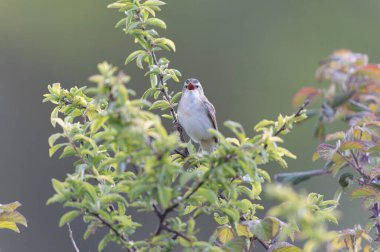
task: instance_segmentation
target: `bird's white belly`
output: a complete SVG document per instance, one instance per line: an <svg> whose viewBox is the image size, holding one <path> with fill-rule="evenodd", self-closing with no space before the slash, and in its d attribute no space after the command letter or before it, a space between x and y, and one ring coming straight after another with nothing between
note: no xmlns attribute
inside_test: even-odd
<svg viewBox="0 0 380 252"><path fill-rule="evenodd" d="M203 106L194 106L194 103L193 106L187 107L178 113L178 118L180 123L188 135L193 141L198 143L202 140L206 140L211 138L213 136L207 131L211 128L213 128L212 122L208 116L207 112Z"/></svg>

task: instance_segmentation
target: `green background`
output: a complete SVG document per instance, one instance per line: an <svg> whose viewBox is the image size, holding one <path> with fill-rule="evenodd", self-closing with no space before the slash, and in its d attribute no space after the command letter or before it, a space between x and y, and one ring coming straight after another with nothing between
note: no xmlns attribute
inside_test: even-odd
<svg viewBox="0 0 380 252"><path fill-rule="evenodd" d="M88 85L87 78L96 72L96 63L106 60L120 67L133 78L129 86L140 94L150 85L135 65L123 66L124 58L137 46L120 31L113 28L121 14L105 8L111 1L95 0L0 0L0 202L5 203L18 200L24 204L20 211L27 217L29 226L19 234L8 231L0 231L0 251L7 252L38 251L73 251L66 228L58 228L58 220L64 211L60 205L45 206L46 199L52 195L51 178L63 179L66 173L72 172L71 160L49 159L47 137L55 131L48 122L52 106L40 103L49 83L61 82L64 87ZM293 111L291 104L292 95L302 86L315 85L314 74L318 61L336 49L345 48L369 54L371 62L380 62L380 14L380 1L332 0L309 1L293 0L233 0L167 0L168 4L160 15L166 22L169 29L162 33L175 41L177 46L177 54L166 54L174 68L181 70L184 78L194 77L200 80L210 101L215 105L219 124L228 119L241 122L250 134L255 123L264 118L273 119L278 113L289 114ZM285 145L298 156L297 160L289 162L291 171L319 168L323 164L311 162L311 156L318 143L312 136L313 119L296 128L286 139ZM351 202L345 196L341 206L342 216L341 227L351 227L355 223L365 224L369 214L361 210L358 201ZM306 190L325 194L330 199L337 188L336 178L323 177L301 185ZM81 220L76 220L72 226L80 251L96 251L96 236L82 242L83 227ZM138 234L145 237L156 224L152 221ZM266 168L272 173L280 172L281 168L273 165ZM180 91L182 84L172 84L172 89ZM209 225L203 224L204 234L210 233ZM112 251L112 245L105 250Z"/></svg>

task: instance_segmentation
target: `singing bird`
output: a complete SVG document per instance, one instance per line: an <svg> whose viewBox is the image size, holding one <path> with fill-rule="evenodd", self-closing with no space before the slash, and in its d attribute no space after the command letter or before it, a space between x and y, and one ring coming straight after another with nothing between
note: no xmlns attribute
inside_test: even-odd
<svg viewBox="0 0 380 252"><path fill-rule="evenodd" d="M216 114L214 106L209 101L205 95L201 83L196 79L189 79L185 81L180 102L178 108L178 119L180 124L187 134L195 143L199 143L202 150L209 153L215 150L218 139L210 134L209 129L213 129L218 130L216 118Z"/></svg>

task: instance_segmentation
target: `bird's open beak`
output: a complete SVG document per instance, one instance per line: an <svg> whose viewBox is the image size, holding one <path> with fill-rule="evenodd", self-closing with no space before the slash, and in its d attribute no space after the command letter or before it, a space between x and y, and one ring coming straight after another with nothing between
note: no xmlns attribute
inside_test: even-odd
<svg viewBox="0 0 380 252"><path fill-rule="evenodd" d="M194 90L195 88L193 84L191 83L189 83L187 87L188 90Z"/></svg>

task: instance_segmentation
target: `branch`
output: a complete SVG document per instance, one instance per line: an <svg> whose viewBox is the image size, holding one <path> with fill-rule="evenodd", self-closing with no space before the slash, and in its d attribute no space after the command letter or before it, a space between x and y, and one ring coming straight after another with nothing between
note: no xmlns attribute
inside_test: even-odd
<svg viewBox="0 0 380 252"><path fill-rule="evenodd" d="M170 112L173 118L173 122L175 127L179 133L180 138L181 142L185 143L185 140L182 127L179 123L178 118L173 105L171 101L173 100L164 87L164 79L163 81L164 76L160 73L158 75L159 78L158 87L163 95L164 98L168 101L170 108ZM149 52L153 59L154 64L158 67L158 61L155 52L151 49ZM139 13L137 19L142 23L143 23L143 19ZM145 41L150 43L151 44L148 38L144 37ZM146 30L143 27L142 30Z"/></svg>
<svg viewBox="0 0 380 252"><path fill-rule="evenodd" d="M159 218L160 219L159 224L155 233L155 235L159 235L163 229L168 229L166 228L165 227L165 222L167 215L173 211L183 202L187 200L195 193L196 193L199 188L205 183L206 175L205 173L205 177L198 183L194 189L183 198L179 201L178 201L171 206L169 207L163 212L160 210L159 209L157 205L153 204L153 207L156 214Z"/></svg>
<svg viewBox="0 0 380 252"><path fill-rule="evenodd" d="M123 241L127 243L130 243L130 241L126 238L124 234L120 233L113 225L114 224L110 223L102 217L97 213L93 212L87 212L92 216L93 216L99 220L102 224L106 226L118 237ZM132 249L128 248L127 249L128 252L132 252L137 250L137 248L133 247Z"/></svg>
<svg viewBox="0 0 380 252"><path fill-rule="evenodd" d="M250 238L250 245L247 252L253 252L254 250L253 251L254 247L254 241L256 240L267 250L269 249L269 245L264 241L263 241L257 237L253 236L254 237Z"/></svg>
<svg viewBox="0 0 380 252"><path fill-rule="evenodd" d="M285 183L291 183L292 185L296 185L300 183L313 177L327 175L327 174L331 174L332 171L330 169L322 168L314 170L302 172L280 173L274 175L274 179L276 182Z"/></svg>
<svg viewBox="0 0 380 252"><path fill-rule="evenodd" d="M258 238L255 239L267 250L269 249L269 245L265 242Z"/></svg>
<svg viewBox="0 0 380 252"><path fill-rule="evenodd" d="M164 225L163 228L165 230L176 235L177 236L181 237L186 240L190 242L191 240L190 238L179 232L168 227L169 226Z"/></svg>
<svg viewBox="0 0 380 252"><path fill-rule="evenodd" d="M68 133L66 129L64 129L64 131L65 135L76 154L76 155L83 163L87 163L87 162L81 154L73 139L71 138L69 133Z"/></svg>
<svg viewBox="0 0 380 252"><path fill-rule="evenodd" d="M299 117L304 109L311 103L309 102L311 101L307 100L302 104L304 105L300 106L295 114L295 117ZM281 128L276 131L274 135L274 136L278 136L280 133L286 129L286 123L284 123L281 127Z"/></svg>
<svg viewBox="0 0 380 252"><path fill-rule="evenodd" d="M171 101L172 101L171 97L163 86L164 86L163 76L160 72L159 77L159 87L163 96L169 103L170 108L170 112L173 118L174 124L176 128L179 133L180 138L181 142L185 143L185 140L182 127L179 123L178 118L173 105ZM159 65L158 64L157 58L154 51L152 49L151 54L155 65Z"/></svg>
<svg viewBox="0 0 380 252"><path fill-rule="evenodd" d="M69 232L69 236L72 244L76 252L80 252L80 251L77 246L73 236L73 233L71 229L70 223L67 223L68 230Z"/></svg>

